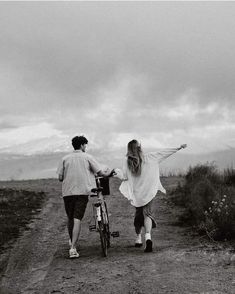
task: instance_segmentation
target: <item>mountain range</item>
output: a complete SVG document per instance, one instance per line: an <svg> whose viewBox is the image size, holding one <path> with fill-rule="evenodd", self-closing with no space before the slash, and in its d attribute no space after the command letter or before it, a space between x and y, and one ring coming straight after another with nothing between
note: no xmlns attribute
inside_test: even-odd
<svg viewBox="0 0 235 294"><path fill-rule="evenodd" d="M57 177L56 170L60 159L69 152L62 152L57 149L57 152L49 152L29 154L23 154L7 152L0 152L0 180L17 180L30 179L53 178ZM209 153L199 154L192 154L181 152L175 154L162 163L160 169L163 175L182 173L186 172L189 167L199 164L212 163L220 170L228 168L235 168L235 148L231 148L226 150ZM112 168L115 167L121 167L124 156L123 150L109 151L104 152L97 150L89 150L97 159L100 162Z"/></svg>

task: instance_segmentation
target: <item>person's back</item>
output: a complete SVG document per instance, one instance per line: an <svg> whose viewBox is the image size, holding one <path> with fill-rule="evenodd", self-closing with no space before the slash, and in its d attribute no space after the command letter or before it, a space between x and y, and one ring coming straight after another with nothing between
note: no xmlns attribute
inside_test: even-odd
<svg viewBox="0 0 235 294"><path fill-rule="evenodd" d="M121 194L125 189L129 182L133 190L129 198L134 206L142 206L149 202L155 195L158 190L165 192L165 190L161 184L159 176L159 164L157 158L154 158L151 153L143 153L142 156L141 168L141 172L137 175L133 174L133 173L128 167L127 160L124 164L123 170L128 180L128 183L123 183L120 188Z"/></svg>
<svg viewBox="0 0 235 294"><path fill-rule="evenodd" d="M92 188L96 187L95 179L94 174L99 171L99 167L95 162L92 156L80 150L74 150L74 152L66 156L62 159L63 163L64 173L64 178L62 186L62 196L73 195L89 195Z"/></svg>

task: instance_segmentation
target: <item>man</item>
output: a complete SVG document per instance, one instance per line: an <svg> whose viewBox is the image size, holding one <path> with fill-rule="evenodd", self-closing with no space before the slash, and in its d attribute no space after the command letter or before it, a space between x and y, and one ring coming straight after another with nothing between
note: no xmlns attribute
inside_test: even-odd
<svg viewBox="0 0 235 294"><path fill-rule="evenodd" d="M62 193L65 209L68 219L68 230L70 238L70 243L71 247L69 251L69 258L75 258L79 257L79 253L77 251L75 246L80 234L81 226L81 222L85 213L86 208L88 201L88 197L92 188L96 187L95 174L102 176L110 176L110 168L103 171L99 163L89 154L85 153L88 140L83 136L77 136L72 139L72 144L74 151L62 158L57 170L58 177L62 184Z"/></svg>

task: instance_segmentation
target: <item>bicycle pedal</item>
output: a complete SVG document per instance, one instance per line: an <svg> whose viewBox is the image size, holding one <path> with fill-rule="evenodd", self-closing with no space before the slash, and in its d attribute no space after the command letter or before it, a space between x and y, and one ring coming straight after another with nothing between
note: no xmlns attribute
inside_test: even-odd
<svg viewBox="0 0 235 294"><path fill-rule="evenodd" d="M96 231L96 226L94 225L89 225L89 231Z"/></svg>
<svg viewBox="0 0 235 294"><path fill-rule="evenodd" d="M115 231L111 233L111 236L115 238L115 237L119 237L120 236L119 231Z"/></svg>

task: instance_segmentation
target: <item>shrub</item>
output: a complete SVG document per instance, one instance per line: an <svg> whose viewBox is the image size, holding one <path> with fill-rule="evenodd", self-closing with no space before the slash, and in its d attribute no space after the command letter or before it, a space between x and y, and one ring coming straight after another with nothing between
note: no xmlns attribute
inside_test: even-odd
<svg viewBox="0 0 235 294"><path fill-rule="evenodd" d="M211 206L204 212L205 218L205 229L207 233L211 237L215 239L230 239L235 233L235 209L233 201L232 196L223 195L220 199L219 201L211 201Z"/></svg>
<svg viewBox="0 0 235 294"><path fill-rule="evenodd" d="M233 186L235 182L235 174L234 170L228 169L224 171L224 175L219 174L214 164L207 164L203 165L198 165L194 167L190 167L185 177L185 182L184 186L178 185L177 188L170 194L174 194L172 198L176 205L180 205L185 207L185 213L181 216L181 220L197 227L200 232L206 233L211 237L217 239L227 239L235 237L235 189Z"/></svg>
<svg viewBox="0 0 235 294"><path fill-rule="evenodd" d="M231 168L228 168L224 170L224 183L227 185L231 186L235 186L235 169Z"/></svg>
<svg viewBox="0 0 235 294"><path fill-rule="evenodd" d="M191 215L192 221L197 224L201 223L200 222L205 220L205 216L204 212L208 209L211 203L211 201L217 197L217 193L211 181L206 178L205 178L195 183L195 184L188 196L188 199L187 206Z"/></svg>
<svg viewBox="0 0 235 294"><path fill-rule="evenodd" d="M185 177L186 181L186 186L192 187L191 186L191 185L195 185L197 182L203 180L201 179L206 179L210 181L215 185L220 185L222 181L221 182L221 177L217 170L216 165L215 167L214 163L207 163L205 164L199 164L194 167L190 167Z"/></svg>

